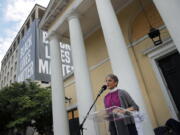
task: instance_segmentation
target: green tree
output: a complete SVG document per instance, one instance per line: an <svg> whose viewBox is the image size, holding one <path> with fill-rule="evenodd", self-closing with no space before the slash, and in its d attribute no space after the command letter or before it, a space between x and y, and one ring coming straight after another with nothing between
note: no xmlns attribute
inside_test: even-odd
<svg viewBox="0 0 180 135"><path fill-rule="evenodd" d="M8 87L3 88L0 92L0 118L1 122L0 123L0 132L4 132L8 131L12 129L16 129L20 131L25 131L28 126L34 127L40 134L47 135L51 135L52 133L52 115L51 94L51 89L49 88L43 88L35 82L28 81L28 82L19 83L15 83Z"/></svg>

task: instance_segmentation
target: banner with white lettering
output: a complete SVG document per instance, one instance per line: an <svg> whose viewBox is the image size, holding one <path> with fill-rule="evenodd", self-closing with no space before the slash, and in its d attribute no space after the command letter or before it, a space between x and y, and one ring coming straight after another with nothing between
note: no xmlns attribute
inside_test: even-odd
<svg viewBox="0 0 180 135"><path fill-rule="evenodd" d="M73 64L72 59L71 48L69 44L67 44L60 42L61 57L62 68L63 76L65 77L72 73L73 71Z"/></svg>
<svg viewBox="0 0 180 135"><path fill-rule="evenodd" d="M45 33L41 30L38 28L37 29L37 38L36 55L36 68L35 73L36 71L35 76L36 80L39 80L45 82L50 82L50 76L51 72L50 63L50 51L49 44L45 37L46 37L46 33Z"/></svg>
<svg viewBox="0 0 180 135"><path fill-rule="evenodd" d="M34 63L35 65L35 36L36 34L35 29L36 24L37 23L33 22L30 27L27 31L23 37L20 41L19 46L19 51L18 62L17 77L17 81L20 82L25 81L23 80L29 79L34 80L35 78L34 73L35 67Z"/></svg>
<svg viewBox="0 0 180 135"><path fill-rule="evenodd" d="M49 82L50 80L51 71L50 62L50 46L48 40L46 39L47 37L47 32L40 30L38 31L37 32L37 41L36 52L37 56L36 59L36 76L36 80L40 80L45 82ZM71 50L70 45L60 42L60 46L61 58L62 67L63 77L67 77L68 75L72 74L73 70L73 65L72 61Z"/></svg>
<svg viewBox="0 0 180 135"><path fill-rule="evenodd" d="M36 19L35 19L28 30L25 34L23 38L20 42L19 47L20 53L19 51L18 66L18 72L17 77L19 82L25 81L26 79L37 80L45 82L50 82L51 69L50 66L50 47L49 43L46 39L47 36L47 32L40 30L38 26L40 20ZM66 44L60 42L60 47L61 59L62 67L63 77L66 77L73 73L73 66L70 45Z"/></svg>

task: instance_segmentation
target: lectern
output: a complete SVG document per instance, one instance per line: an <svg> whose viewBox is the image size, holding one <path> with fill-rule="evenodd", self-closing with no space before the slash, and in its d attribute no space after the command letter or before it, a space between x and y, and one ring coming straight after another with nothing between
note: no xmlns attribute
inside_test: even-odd
<svg viewBox="0 0 180 135"><path fill-rule="evenodd" d="M117 134L118 135L128 135L128 129L126 125L128 120L130 120L134 119L137 115L139 113L135 113L127 111L124 114L123 108L115 106L102 110L91 113L88 118L94 121L98 127L100 131L100 135L111 135L109 130L113 130L110 132L116 132Z"/></svg>

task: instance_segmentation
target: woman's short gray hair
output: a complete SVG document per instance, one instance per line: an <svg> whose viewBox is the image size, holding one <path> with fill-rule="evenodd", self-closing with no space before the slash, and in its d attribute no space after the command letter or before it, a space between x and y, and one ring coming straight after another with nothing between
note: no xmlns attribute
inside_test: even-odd
<svg viewBox="0 0 180 135"><path fill-rule="evenodd" d="M108 74L106 77L106 78L109 77L112 79L118 84L119 80L117 76L113 74Z"/></svg>

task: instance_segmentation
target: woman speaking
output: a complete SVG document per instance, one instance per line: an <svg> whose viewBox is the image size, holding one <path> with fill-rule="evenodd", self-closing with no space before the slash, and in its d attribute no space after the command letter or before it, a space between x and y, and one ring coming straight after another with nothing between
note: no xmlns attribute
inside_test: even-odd
<svg viewBox="0 0 180 135"><path fill-rule="evenodd" d="M118 88L117 89L118 82L118 78L117 76L113 74L108 74L105 79L107 87L110 90L104 98L104 102L105 108L109 108L115 106L121 107L125 109L121 110L123 109L114 109L113 112L116 113L125 113L131 111L137 111L140 109L131 97L127 92ZM109 124L109 130L111 134L112 135L138 135L134 121L133 115L128 117L120 120L110 121Z"/></svg>

